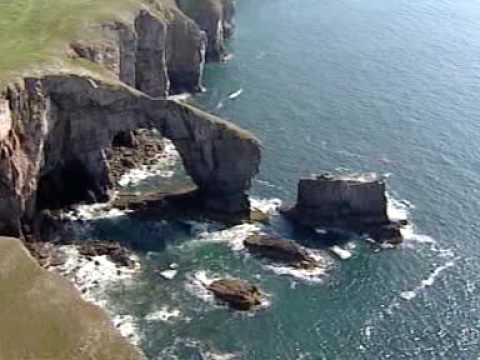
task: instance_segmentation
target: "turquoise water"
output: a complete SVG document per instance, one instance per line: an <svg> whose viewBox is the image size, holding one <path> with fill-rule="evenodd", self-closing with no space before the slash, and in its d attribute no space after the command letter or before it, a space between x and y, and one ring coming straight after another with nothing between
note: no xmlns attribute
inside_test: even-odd
<svg viewBox="0 0 480 360"><path fill-rule="evenodd" d="M379 249L360 239L348 239L354 257L344 262L322 251L326 273L317 282L276 274L267 264L236 249L234 243L252 229L238 228L220 232L203 224L162 223L140 224L121 218L94 222L97 237L121 239L132 244L141 258L143 268L132 283L110 289L111 302L118 311L135 316L142 347L150 359L216 359L215 354L230 354L241 359L478 359L480 355L480 245L478 241L480 205L480 122L480 2L472 0L366 0L242 0L238 5L238 30L230 45L235 57L226 64L208 65L205 80L208 92L195 99L201 106L253 131L264 142L264 164L251 192L254 198L280 198L288 203L294 200L298 178L325 170L375 171L389 176L389 194L402 203L416 229L399 249ZM253 280L269 294L270 306L254 314L242 315L202 299L200 290L191 286L192 278L203 270L210 277L229 275ZM319 248L319 242L295 232L277 216L268 229ZM180 271L173 281L164 280L154 271L177 262ZM181 313L167 321L153 320L151 315L166 306ZM242 93L233 100L227 96L242 89Z"/></svg>

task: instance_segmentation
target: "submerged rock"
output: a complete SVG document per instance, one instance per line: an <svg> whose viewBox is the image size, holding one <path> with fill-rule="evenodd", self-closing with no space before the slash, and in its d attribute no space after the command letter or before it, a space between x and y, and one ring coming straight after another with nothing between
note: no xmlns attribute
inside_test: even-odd
<svg viewBox="0 0 480 360"><path fill-rule="evenodd" d="M401 235L400 230L403 224L391 221L387 214L386 183L374 173L356 175L334 175L326 174L307 179L301 179L298 186L297 204L292 208L283 211L283 213L300 225L314 228L319 227L342 228L357 232L368 233L375 241L397 243L401 242Z"/></svg>
<svg viewBox="0 0 480 360"><path fill-rule="evenodd" d="M236 279L221 279L211 283L207 288L219 299L226 302L231 307L237 310L247 311L261 304L262 294L257 287L244 280Z"/></svg>
<svg viewBox="0 0 480 360"><path fill-rule="evenodd" d="M79 248L79 253L84 256L88 257L103 256L108 256L116 265L124 267L132 268L135 266L135 262L131 258L129 251L118 243L114 242L93 241L89 241L81 244Z"/></svg>
<svg viewBox="0 0 480 360"><path fill-rule="evenodd" d="M286 262L295 267L308 268L315 266L317 262L308 253L305 249L293 241L291 240L278 239L271 236L261 234L263 235L253 235L244 240L244 244L249 251L267 258L277 261Z"/></svg>

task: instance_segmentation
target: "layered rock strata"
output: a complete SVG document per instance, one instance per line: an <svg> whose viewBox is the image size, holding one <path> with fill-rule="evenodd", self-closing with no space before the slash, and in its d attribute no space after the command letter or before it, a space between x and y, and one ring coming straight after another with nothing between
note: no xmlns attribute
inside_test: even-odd
<svg viewBox="0 0 480 360"><path fill-rule="evenodd" d="M250 186L252 177L257 173L260 160L260 146L255 137L231 124L183 103L175 101L157 100L120 83L107 83L91 78L72 75L59 75L25 79L24 83L9 87L4 96L0 98L0 127L2 136L0 140L0 234L22 235L22 224L29 225L39 209L61 207L87 199L93 201L104 201L110 198L113 185L109 175L109 167L105 151L111 144L116 134L138 128L157 129L161 135L172 140L180 154L187 172L198 187L198 198L208 210L230 213L249 211L249 203L245 192Z"/></svg>
<svg viewBox="0 0 480 360"><path fill-rule="evenodd" d="M180 154L187 172L196 184L195 199L201 209L231 214L249 212L249 202L245 192L250 186L251 178L257 173L260 160L260 145L254 137L229 123L180 102L165 99L169 94L181 91L196 91L200 89L208 34L193 20L180 10L173 0L151 0L145 2L145 6L127 19L95 25L100 36L88 40L77 40L70 45L70 56L96 64L95 72L88 75L77 75L70 72L26 78L7 87L0 95L0 234L19 236L31 232L31 226L38 211L47 208L59 208L83 201L92 202L109 200L113 187L107 156L113 140L120 133L127 133L136 128L156 129L163 136L172 140ZM200 1L202 13L195 18L199 22L208 19L219 23L225 32L230 33L233 27L233 2L228 0ZM223 44L223 39L215 42Z"/></svg>
<svg viewBox="0 0 480 360"><path fill-rule="evenodd" d="M235 24L234 21L235 5L233 0L205 0L201 1L193 0L177 0L178 6L182 10L196 22L202 30L206 32L208 41L207 46L207 60L214 61L223 61L227 55L227 51L225 45L225 40L232 36Z"/></svg>
<svg viewBox="0 0 480 360"><path fill-rule="evenodd" d="M365 232L378 241L389 241L395 243L401 242L402 237L400 229L403 224L394 222L389 219L387 212L386 184L383 179L378 178L375 174L365 174L356 176L334 175L325 174L313 178L301 179L298 186L297 202L294 207L284 210L285 214L301 225L313 227L342 228L359 232Z"/></svg>

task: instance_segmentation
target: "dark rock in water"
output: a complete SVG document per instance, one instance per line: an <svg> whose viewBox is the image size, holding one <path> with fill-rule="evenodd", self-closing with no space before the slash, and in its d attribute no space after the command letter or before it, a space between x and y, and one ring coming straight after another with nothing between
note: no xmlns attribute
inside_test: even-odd
<svg viewBox="0 0 480 360"><path fill-rule="evenodd" d="M400 228L403 224L393 222L388 218L387 207L386 186L384 180L373 174L351 175L352 176L324 174L313 178L299 180L297 204L292 208L283 211L283 213L299 224L308 227L321 227L342 228L358 232L365 232L369 234L377 241L382 242L391 240L393 244L401 242Z"/></svg>
<svg viewBox="0 0 480 360"><path fill-rule="evenodd" d="M32 256L38 261L39 265L45 268L61 266L65 263L67 259L65 254L58 249L54 244L47 242L28 242L24 244L29 251Z"/></svg>
<svg viewBox="0 0 480 360"><path fill-rule="evenodd" d="M370 229L369 234L375 241L380 242L387 242L393 245L397 245L403 242L403 238L401 232L402 225L399 223L392 223L379 227Z"/></svg>
<svg viewBox="0 0 480 360"><path fill-rule="evenodd" d="M263 235L251 235L243 242L247 249L253 253L269 258L276 261L286 262L296 267L307 268L315 266L317 262L308 253L305 249L293 241L291 240L278 239L271 236L261 234Z"/></svg>
<svg viewBox="0 0 480 360"><path fill-rule="evenodd" d="M79 253L87 258L91 258L95 256L108 256L113 262L119 266L131 268L135 267L135 262L130 258L130 254L128 250L117 243L113 242L94 241L90 241L81 244L79 248Z"/></svg>
<svg viewBox="0 0 480 360"><path fill-rule="evenodd" d="M151 220L155 221L159 219L176 220L180 219L187 220L195 220L202 221L207 219L230 225L235 225L240 224L246 221L253 221L249 208L234 212L232 208L214 209L206 206L211 205L211 203L204 193L200 191L194 186L183 186L168 192L157 192L137 194L129 193L120 193L113 203L113 207L125 210L125 209L132 210L128 215L137 219L147 221Z"/></svg>
<svg viewBox="0 0 480 360"><path fill-rule="evenodd" d="M262 295L259 289L254 285L252 285L246 281L238 279L222 279L213 282L207 287L217 298L228 303L229 306L237 310L247 311L252 309L252 308L261 304Z"/></svg>

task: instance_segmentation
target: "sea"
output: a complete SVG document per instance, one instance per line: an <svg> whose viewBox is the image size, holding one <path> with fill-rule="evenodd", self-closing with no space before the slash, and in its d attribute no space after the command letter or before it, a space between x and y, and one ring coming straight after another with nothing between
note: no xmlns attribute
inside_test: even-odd
<svg viewBox="0 0 480 360"><path fill-rule="evenodd" d="M80 260L74 248L64 270L85 288L85 295L105 308L111 315L116 326L152 360L174 359L317 360L404 359L435 360L480 359L480 6L479 0L242 0L237 3L236 32L228 45L232 55L227 63L207 64L204 80L206 92L189 99L200 107L255 133L263 145L262 166L250 192L251 205L273 215L269 224L252 223L228 227L216 223L185 221L139 221L118 210L107 210L101 205L79 207L73 215L77 238L115 240L129 246L138 262L137 269L117 272L104 258L95 265ZM278 206L295 203L298 179L323 172L374 172L385 177L388 185L389 213L392 218L407 218L411 224L404 232L405 242L395 249L374 244L362 235L301 233L278 214ZM316 271L300 271L251 256L243 249L243 239L259 230L295 240L309 248L321 261ZM258 285L265 292L265 302L258 310L244 313L233 311L215 301L204 285L221 277L240 277ZM138 169L121 180L124 190L145 191L187 180L181 162L172 144L167 144L167 155L159 158L156 169Z"/></svg>

